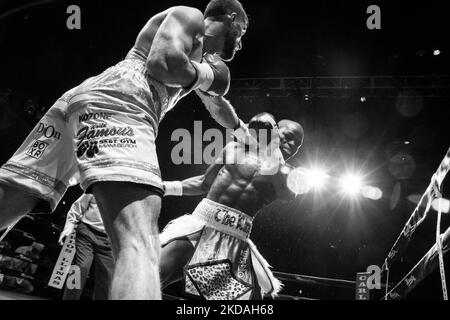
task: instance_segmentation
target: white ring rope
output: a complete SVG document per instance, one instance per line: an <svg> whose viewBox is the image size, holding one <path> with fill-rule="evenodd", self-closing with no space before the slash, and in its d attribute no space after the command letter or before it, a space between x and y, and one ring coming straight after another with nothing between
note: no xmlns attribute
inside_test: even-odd
<svg viewBox="0 0 450 320"><path fill-rule="evenodd" d="M420 273L420 279L414 278L414 282L418 282L422 280L425 272L432 272L429 270L424 270L435 265L430 252L438 253L439 261L439 265L441 280L444 301L448 299L442 247L443 242L440 228L442 211L442 196L440 190L443 181L450 168L450 148L440 164L425 192L422 196L417 206L405 225L390 251L383 265L383 270L387 270L387 277L389 277L389 268L405 250L411 240L413 234L416 229L425 219L432 205L433 200L438 199L438 210L436 232L436 243L411 271L390 291L394 292L404 281L411 282L406 278L416 272ZM403 289L398 292L406 293L410 291L409 289ZM385 298L387 299L391 293L386 293ZM387 289L388 283L385 284ZM408 284L408 288L411 286Z"/></svg>
<svg viewBox="0 0 450 320"><path fill-rule="evenodd" d="M437 250L439 258L439 268L440 272L442 289L443 293L443 298L444 300L448 300L445 271L444 264L442 246L442 237L440 229L441 222L442 208L442 201L440 201L442 197L439 199L438 210L437 222L436 231L436 242Z"/></svg>

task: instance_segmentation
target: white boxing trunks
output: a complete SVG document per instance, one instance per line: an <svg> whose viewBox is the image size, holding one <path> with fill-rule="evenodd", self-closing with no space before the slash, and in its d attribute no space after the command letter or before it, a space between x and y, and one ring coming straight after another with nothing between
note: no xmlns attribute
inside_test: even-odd
<svg viewBox="0 0 450 320"><path fill-rule="evenodd" d="M180 99L181 89L168 88L147 76L145 56L132 49L126 59L109 68L99 75L88 79L62 96L46 113L13 156L0 168L0 182L13 186L46 201L49 205L49 210L53 211L69 186L79 183L85 191L92 183L100 181L115 181L139 183L151 186L156 193L163 194L162 183L156 151L155 141L159 124L165 113Z"/></svg>
<svg viewBox="0 0 450 320"><path fill-rule="evenodd" d="M209 300L243 300L256 299L265 294L276 296L282 287L281 282L274 277L267 262L262 256L249 238L253 218L240 211L204 198L191 215L185 215L169 223L160 235L161 244L164 246L175 240L186 237L191 240L195 248L194 253L184 270L184 276L185 292L190 295Z"/></svg>

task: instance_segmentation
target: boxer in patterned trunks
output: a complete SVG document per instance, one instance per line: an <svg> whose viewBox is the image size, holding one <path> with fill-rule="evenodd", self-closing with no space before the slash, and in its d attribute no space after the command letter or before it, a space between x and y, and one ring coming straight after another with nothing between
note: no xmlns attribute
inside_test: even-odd
<svg viewBox="0 0 450 320"><path fill-rule="evenodd" d="M265 206L277 199L291 200L294 195L286 186L286 177L290 167L284 163L284 158L289 158L296 154L303 141L303 130L299 123L287 120L279 121L278 128L274 119L269 114L261 114L253 117L249 124L250 132L254 134L254 129L272 131L269 153L260 138L257 149L240 142L232 142L227 144L219 156L203 175L180 181L165 181L165 195L198 195L207 194L191 215L185 215L169 223L162 232L160 238L162 246L161 277L163 288L172 283L184 279L185 293L195 298L217 300L235 300L259 299L266 295L276 296L282 285L272 274L268 265L249 238L254 217Z"/></svg>
<svg viewBox="0 0 450 320"><path fill-rule="evenodd" d="M155 145L159 124L166 113L186 94L195 91L218 123L227 128L239 129L245 134L246 128L224 96L229 90L230 72L224 61L230 61L241 47L241 40L247 28L248 17L238 0L211 0L204 13L195 8L183 6L172 7L152 17L140 32L134 45L124 60L66 92L47 112L17 151L0 170L0 229L31 211L54 210L69 186L79 183L84 191L94 193L111 243L115 260L115 266L109 297L113 299L161 299L159 274L160 244L157 224L163 191Z"/></svg>

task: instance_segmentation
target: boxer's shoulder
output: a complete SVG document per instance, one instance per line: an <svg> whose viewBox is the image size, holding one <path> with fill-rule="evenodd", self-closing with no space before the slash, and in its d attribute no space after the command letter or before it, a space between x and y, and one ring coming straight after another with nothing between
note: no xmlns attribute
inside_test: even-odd
<svg viewBox="0 0 450 320"><path fill-rule="evenodd" d="M166 11L168 16L170 15L171 16L176 18L181 21L192 24L204 26L204 17L202 12L198 9L194 7L180 5L178 6L174 6L170 8Z"/></svg>

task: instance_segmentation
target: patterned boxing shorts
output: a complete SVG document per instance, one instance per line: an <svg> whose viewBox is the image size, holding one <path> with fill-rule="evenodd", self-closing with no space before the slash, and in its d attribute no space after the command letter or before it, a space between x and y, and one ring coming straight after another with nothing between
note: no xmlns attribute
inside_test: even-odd
<svg viewBox="0 0 450 320"><path fill-rule="evenodd" d="M45 201L48 205L45 209L53 211L69 186L79 183L85 191L92 183L100 181L113 181L130 182L148 185L162 195L162 183L156 151L155 141L157 134L158 125L168 101L167 90L162 84L148 78L145 73L145 66L142 61L131 59L121 62L95 77L90 78L78 86L67 92L48 110L12 157L0 168L0 182L20 189Z"/></svg>

